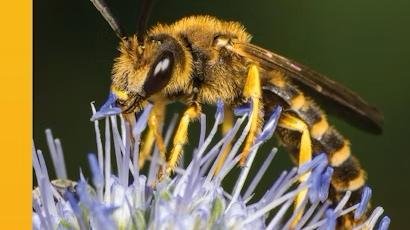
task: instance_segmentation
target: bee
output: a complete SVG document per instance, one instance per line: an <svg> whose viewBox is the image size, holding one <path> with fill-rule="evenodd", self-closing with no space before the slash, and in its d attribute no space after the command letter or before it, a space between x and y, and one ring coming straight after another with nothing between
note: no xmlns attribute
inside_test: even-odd
<svg viewBox="0 0 410 230"><path fill-rule="evenodd" d="M134 113L140 111L149 100L154 106L149 118L148 125L149 129L142 147L140 158L140 165L146 159L154 142L158 147L162 156L166 161L166 173L170 174L174 170L188 140L188 128L190 123L199 117L202 105L207 104L214 105L221 100L227 108L225 113L230 114L233 108L248 103L252 104L249 118L251 123L249 132L242 150L240 164L244 164L251 147L260 131L266 117L279 105L283 108L278 124L277 135L281 143L289 150L297 165L302 165L311 159L316 153L327 152L329 163L334 169L331 185L332 198L338 200L345 191L351 191L359 197L366 180L366 174L359 162L351 153L350 142L328 123L326 116L315 101L324 101L343 112L343 117L359 127L375 133L381 133L383 117L381 113L358 95L347 88L325 76L301 64L255 45L251 43L251 36L240 23L222 20L209 16L196 16L186 17L172 24L158 24L147 31L143 26L144 22L140 22L139 31L131 36L124 35L118 23L102 0L92 0L119 38L119 55L113 63L111 91L112 97L105 113L98 113L91 119L98 119L108 114L121 113L132 125ZM164 118L166 104L179 100L186 105L174 137L171 151L167 155L162 138L160 128ZM357 224L353 217L341 219L339 225L348 228ZM296 199L296 208L306 195L306 191L300 193ZM304 176L301 181L306 180Z"/></svg>

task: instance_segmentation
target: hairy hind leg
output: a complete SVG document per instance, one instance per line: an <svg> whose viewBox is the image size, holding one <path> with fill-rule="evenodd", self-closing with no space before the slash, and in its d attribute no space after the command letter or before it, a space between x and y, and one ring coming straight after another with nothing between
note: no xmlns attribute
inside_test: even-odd
<svg viewBox="0 0 410 230"><path fill-rule="evenodd" d="M279 126L283 128L299 132L301 133L301 137L298 157L297 161L298 167L306 163L312 159L312 143L310 135L309 129L305 122L299 118L288 113L283 113L279 121ZM303 202L307 195L308 189L306 188L300 192L297 196L295 200L295 209L298 209ZM302 216L304 210L300 210L291 226L295 227ZM298 179L301 183L306 181L311 173L307 172Z"/></svg>

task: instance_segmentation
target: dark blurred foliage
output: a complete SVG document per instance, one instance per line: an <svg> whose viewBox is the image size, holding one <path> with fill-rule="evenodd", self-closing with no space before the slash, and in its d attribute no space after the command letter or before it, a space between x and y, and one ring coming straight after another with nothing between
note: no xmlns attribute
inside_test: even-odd
<svg viewBox="0 0 410 230"><path fill-rule="evenodd" d="M374 190L373 204L382 204L388 214L392 219L392 229L398 229L408 225L406 220L408 209L410 204L406 197L410 192L409 177L410 153L408 143L409 94L410 38L410 2L406 0L390 1L351 0L339 1L272 1L268 0L258 1L164 1L156 1L150 21L151 26L157 22L172 22L182 17L195 14L211 14L223 19L236 20L244 24L254 36L254 43L292 58L326 74L350 87L382 110L385 116L384 134L380 136L371 135L333 118L334 123L352 142L354 154L358 156L369 175L369 183ZM107 24L89 1L60 1L43 0L34 2L34 140L39 148L46 150L44 128L52 128L56 137L61 137L71 178L77 178L79 171L78 167L87 168L86 157L87 153L96 151L93 124L89 122L90 114L89 102L94 101L99 105L104 101L108 93L112 61L116 54L117 39ZM129 33L135 31L138 8L138 0L112 0L107 2ZM290 165L288 155L281 150L268 175L274 175ZM274 178L265 178L267 187Z"/></svg>

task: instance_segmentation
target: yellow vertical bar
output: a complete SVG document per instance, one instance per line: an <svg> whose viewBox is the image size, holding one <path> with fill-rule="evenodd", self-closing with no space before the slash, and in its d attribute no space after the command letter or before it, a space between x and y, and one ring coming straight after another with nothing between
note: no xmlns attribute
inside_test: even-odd
<svg viewBox="0 0 410 230"><path fill-rule="evenodd" d="M0 189L0 223L1 229L31 229L31 196L32 182L31 151L32 129L32 1L2 1L2 5L0 8L0 26L1 30L0 43L0 63L1 67L0 76L0 104L1 108L0 117L1 124L0 141L0 152L1 156L0 165L1 184Z"/></svg>

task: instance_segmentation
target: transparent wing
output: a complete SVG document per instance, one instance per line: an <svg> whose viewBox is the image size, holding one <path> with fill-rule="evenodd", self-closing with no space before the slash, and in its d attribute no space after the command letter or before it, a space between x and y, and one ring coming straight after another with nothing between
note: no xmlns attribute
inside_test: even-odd
<svg viewBox="0 0 410 230"><path fill-rule="evenodd" d="M281 70L297 84L305 90L311 91L313 97L319 97L319 101L322 101L325 105L332 104L330 110L336 110L337 114L343 113L342 118L349 121L359 127L374 133L381 133L382 130L383 116L378 109L370 105L358 95L346 87L315 71L299 63L252 44L248 43L233 41L231 45L228 49L259 64L262 68L270 70L277 69Z"/></svg>

